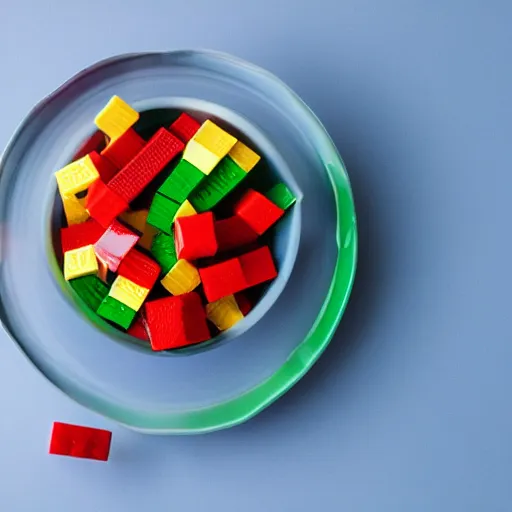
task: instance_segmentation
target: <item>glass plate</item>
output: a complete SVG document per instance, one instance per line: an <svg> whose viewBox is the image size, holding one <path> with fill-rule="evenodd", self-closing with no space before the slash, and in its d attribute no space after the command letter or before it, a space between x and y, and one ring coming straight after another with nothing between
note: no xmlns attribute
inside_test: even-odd
<svg viewBox="0 0 512 512"><path fill-rule="evenodd" d="M0 316L11 337L45 377L77 402L126 426L149 433L169 434L206 432L229 427L253 417L297 382L318 358L331 339L348 301L355 273L357 253L357 232L353 199L346 170L334 146L318 119L286 85L265 70L224 54L200 51L178 51L166 53L131 54L105 60L78 74L34 108L16 132L0 160L1 247ZM160 354L127 342L113 329L90 322L79 309L58 271L51 239L55 185L53 173L69 161L83 142L94 133L93 117L115 93L140 110L175 108L209 113L241 131L263 151L264 156L296 191L299 201L280 229L275 246L281 276L239 329L226 334L224 343L212 343L207 350Z"/></svg>

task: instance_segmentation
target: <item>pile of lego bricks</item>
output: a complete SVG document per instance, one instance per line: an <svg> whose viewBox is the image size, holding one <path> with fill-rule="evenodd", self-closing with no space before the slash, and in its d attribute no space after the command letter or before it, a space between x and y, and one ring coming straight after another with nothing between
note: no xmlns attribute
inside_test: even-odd
<svg viewBox="0 0 512 512"><path fill-rule="evenodd" d="M254 305L246 293L276 278L277 272L273 257L265 236L296 200L284 183L279 183L262 192L244 185L248 174L256 172L260 155L209 119L201 124L188 114L182 113L168 126L162 126L146 141L135 129L140 114L116 95L97 116L94 122L105 141L104 148L92 150L55 173L66 222L60 233L64 277L87 307L112 324L138 338L149 341L153 350L168 350L203 342L232 327L246 315ZM151 198L148 208L136 209L134 205L143 192Z"/></svg>

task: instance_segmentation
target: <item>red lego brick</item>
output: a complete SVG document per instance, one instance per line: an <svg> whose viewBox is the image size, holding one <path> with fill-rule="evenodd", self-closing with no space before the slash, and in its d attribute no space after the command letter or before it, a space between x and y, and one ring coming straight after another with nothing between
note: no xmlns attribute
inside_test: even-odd
<svg viewBox="0 0 512 512"><path fill-rule="evenodd" d="M92 161L100 176L101 181L104 183L108 183L118 171L119 168L115 166L112 162L102 156L95 151L88 154Z"/></svg>
<svg viewBox="0 0 512 512"><path fill-rule="evenodd" d="M101 151L102 148L104 148L106 140L105 135L100 131L96 131L89 139L85 141L74 156L72 160L73 161L77 160L94 151Z"/></svg>
<svg viewBox="0 0 512 512"><path fill-rule="evenodd" d="M238 292L248 287L248 284L245 278L240 261L236 257L204 268L199 269L199 272L203 286L204 292L209 303L213 302L221 298Z"/></svg>
<svg viewBox="0 0 512 512"><path fill-rule="evenodd" d="M179 259L185 259L190 261L205 257L215 256L218 248L215 233L214 218L212 212L205 212L205 213L176 218L174 226L175 230L174 235L177 255Z"/></svg>
<svg viewBox="0 0 512 512"><path fill-rule="evenodd" d="M251 302L244 293L236 293L234 296L238 306L242 314L245 316L251 311L253 306Z"/></svg>
<svg viewBox="0 0 512 512"><path fill-rule="evenodd" d="M76 224L60 229L62 253L90 245L94 245L99 239L105 231L102 226L92 219L89 220L81 224Z"/></svg>
<svg viewBox="0 0 512 512"><path fill-rule="evenodd" d="M119 266L117 271L118 275L125 277L136 284L145 288L151 289L159 278L161 269L160 265L148 256L135 248L132 248L126 255Z"/></svg>
<svg viewBox="0 0 512 512"><path fill-rule="evenodd" d="M200 123L186 113L182 113L177 119L169 128L170 131L179 138L182 142L187 143L195 134L199 129L201 125Z"/></svg>
<svg viewBox="0 0 512 512"><path fill-rule="evenodd" d="M144 139L137 134L133 128L129 128L125 133L118 138L110 142L101 154L120 170L124 167L142 150L146 143Z"/></svg>
<svg viewBox="0 0 512 512"><path fill-rule="evenodd" d="M229 218L215 222L215 230L218 246L218 252L223 252L247 245L257 240L258 236L256 232L250 227L238 216L233 216Z"/></svg>
<svg viewBox="0 0 512 512"><path fill-rule="evenodd" d="M134 337L144 341L149 341L149 336L146 329L144 322L141 316L139 314L136 318L130 327L127 331L128 334Z"/></svg>
<svg viewBox="0 0 512 512"><path fill-rule="evenodd" d="M278 275L271 253L267 245L240 256L239 259L248 287L254 286L273 279Z"/></svg>
<svg viewBox="0 0 512 512"><path fill-rule="evenodd" d="M174 296L145 303L145 322L148 332L152 349L156 351L178 348L210 339L210 334L206 320L206 314L200 297L195 291L178 296Z"/></svg>
<svg viewBox="0 0 512 512"><path fill-rule="evenodd" d="M271 226L284 214L284 210L280 208L264 196L255 190L249 189L235 205L234 210L235 214L245 222L259 235L263 234Z"/></svg>
<svg viewBox="0 0 512 512"><path fill-rule="evenodd" d="M49 450L50 454L60 455L104 461L108 461L112 435L110 431L58 422L54 422L52 432Z"/></svg>
<svg viewBox="0 0 512 512"><path fill-rule="evenodd" d="M138 241L140 236L116 220L109 227L96 243L95 248L96 256L108 265L108 267L112 272L116 272L122 260Z"/></svg>
<svg viewBox="0 0 512 512"><path fill-rule="evenodd" d="M109 182L109 188L122 198L128 203L135 199L143 190L164 168L171 160L183 150L184 144L177 138L164 128L160 128L155 134L138 154Z"/></svg>
<svg viewBox="0 0 512 512"><path fill-rule="evenodd" d="M86 200L86 208L92 218L98 222L102 227L107 228L113 222L115 218L129 208L128 203L111 190L102 180L96 180L89 188Z"/></svg>

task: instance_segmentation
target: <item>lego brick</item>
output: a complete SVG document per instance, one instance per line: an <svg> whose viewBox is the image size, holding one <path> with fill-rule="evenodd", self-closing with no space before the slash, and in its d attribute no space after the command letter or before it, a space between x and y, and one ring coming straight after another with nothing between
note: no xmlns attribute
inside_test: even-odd
<svg viewBox="0 0 512 512"><path fill-rule="evenodd" d="M122 135L132 126L136 123L139 118L139 113L135 110L118 96L113 96L106 105L95 118L95 125L113 141Z"/></svg>
<svg viewBox="0 0 512 512"><path fill-rule="evenodd" d="M269 200L280 208L286 210L292 206L296 202L296 198L287 186L283 183L279 183L274 186L264 194Z"/></svg>
<svg viewBox="0 0 512 512"><path fill-rule="evenodd" d="M66 280L68 280L88 275L94 275L98 273L98 264L94 250L94 245L88 245L64 253L64 276Z"/></svg>
<svg viewBox="0 0 512 512"><path fill-rule="evenodd" d="M261 157L246 145L239 141L238 140L228 153L229 157L242 169L247 173L251 171L256 165L260 161Z"/></svg>
<svg viewBox="0 0 512 512"><path fill-rule="evenodd" d="M210 334L206 320L206 314L199 295L194 292L176 297L170 297L145 303L145 322L148 332L152 349L156 351L178 348L210 339Z"/></svg>
<svg viewBox="0 0 512 512"><path fill-rule="evenodd" d="M221 331L227 330L244 318L233 295L229 295L206 305L206 314L208 319Z"/></svg>
<svg viewBox="0 0 512 512"><path fill-rule="evenodd" d="M206 175L210 174L217 164L220 162L221 158L210 151L193 139L191 139L186 146L183 155L183 159L191 164L201 171L202 173Z"/></svg>
<svg viewBox="0 0 512 512"><path fill-rule="evenodd" d="M118 275L128 279L139 286L150 289L152 288L158 279L161 269L159 264L146 255L135 248L133 248L126 254L118 268Z"/></svg>
<svg viewBox="0 0 512 512"><path fill-rule="evenodd" d="M162 195L157 192L155 195L151 204L147 218L147 223L168 234L171 232L173 220L180 207L178 203Z"/></svg>
<svg viewBox="0 0 512 512"><path fill-rule="evenodd" d="M114 281L108 295L127 306L134 311L138 311L147 297L150 291L150 289L138 285L132 281L120 275L118 275Z"/></svg>
<svg viewBox="0 0 512 512"><path fill-rule="evenodd" d="M234 208L234 213L250 226L258 235L262 234L276 222L284 214L284 210L278 207L264 196L255 190L249 189L236 204Z"/></svg>
<svg viewBox="0 0 512 512"><path fill-rule="evenodd" d="M248 287L254 286L273 279L278 275L270 250L267 245L239 256L239 259Z"/></svg>
<svg viewBox="0 0 512 512"><path fill-rule="evenodd" d="M116 219L107 229L94 246L97 257L107 263L108 267L112 272L116 272L123 258L133 247L138 242L139 236L119 222Z"/></svg>
<svg viewBox="0 0 512 512"><path fill-rule="evenodd" d="M106 136L100 131L96 131L93 135L82 144L74 155L73 160L76 160L85 156L93 151L99 151L105 144Z"/></svg>
<svg viewBox="0 0 512 512"><path fill-rule="evenodd" d="M78 224L67 227L61 228L60 232L62 253L89 245L94 245L99 239L105 230L94 220L91 219L81 224Z"/></svg>
<svg viewBox="0 0 512 512"><path fill-rule="evenodd" d="M247 297L245 293L235 293L234 297L237 303L239 309L244 316L244 317L248 315L252 308L252 304L251 302Z"/></svg>
<svg viewBox="0 0 512 512"><path fill-rule="evenodd" d="M192 192L201 182L205 178L205 174L198 169L193 165L182 158L169 176L159 188L158 192L167 197L181 204L187 199Z"/></svg>
<svg viewBox="0 0 512 512"><path fill-rule="evenodd" d="M90 459L101 461L108 461L112 436L111 432L106 430L69 424L60 422L54 422L53 425L49 449L50 454L67 456Z"/></svg>
<svg viewBox="0 0 512 512"><path fill-rule="evenodd" d="M146 208L141 210L123 212L119 217L124 222L138 231L142 233L142 235L137 244L147 250L151 250L152 242L158 231L155 227L147 223L147 217L149 212Z"/></svg>
<svg viewBox="0 0 512 512"><path fill-rule="evenodd" d="M200 285L201 281L197 268L186 260L180 259L173 266L161 281L162 286L173 295L181 295L192 291Z"/></svg>
<svg viewBox="0 0 512 512"><path fill-rule="evenodd" d="M215 230L218 246L218 252L228 251L255 242L258 237L257 233L251 228L240 218L236 216L233 216L226 219L220 220L215 222Z"/></svg>
<svg viewBox="0 0 512 512"><path fill-rule="evenodd" d="M120 167L116 166L112 162L96 152L95 150L88 154L99 174L100 180L104 183L108 183L118 171Z"/></svg>
<svg viewBox="0 0 512 512"><path fill-rule="evenodd" d="M159 264L160 265L162 274L167 274L176 263L178 260L175 247L174 238L172 235L168 235L164 233L159 233L154 237L151 249L152 254Z"/></svg>
<svg viewBox="0 0 512 512"><path fill-rule="evenodd" d="M55 173L57 183L61 196L70 196L84 191L95 181L99 178L99 174L89 155L86 156L69 164Z"/></svg>
<svg viewBox="0 0 512 512"><path fill-rule="evenodd" d="M70 226L83 223L89 219L90 215L89 213L83 205L81 200L72 194L68 196L65 195L61 196L64 213L68 226Z"/></svg>
<svg viewBox="0 0 512 512"><path fill-rule="evenodd" d="M149 341L149 336L146 329L144 322L141 316L137 314L135 320L127 331L128 334L134 337L144 341Z"/></svg>
<svg viewBox="0 0 512 512"><path fill-rule="evenodd" d="M206 120L201 126L193 138L193 140L221 159L228 154L228 153L233 147L237 141L237 139L227 132L222 129L210 120Z"/></svg>
<svg viewBox="0 0 512 512"><path fill-rule="evenodd" d="M86 206L87 210L93 219L97 221L100 225L106 228L112 223L117 216L129 208L128 203L114 192L101 180L98 180L90 186L86 201Z"/></svg>
<svg viewBox="0 0 512 512"><path fill-rule="evenodd" d="M208 302L214 302L224 297L243 290L248 287L240 262L237 258L233 258L204 268L199 269L200 278L203 285L204 292Z"/></svg>
<svg viewBox="0 0 512 512"><path fill-rule="evenodd" d="M177 218L174 225L175 227L174 233L176 249L178 259L195 260L200 258L214 256L218 248L215 235L214 218L212 212L205 212L205 213L184 217Z"/></svg>
<svg viewBox="0 0 512 512"><path fill-rule="evenodd" d="M177 120L173 122L169 128L169 130L181 140L186 143L194 136L201 126L200 123L186 113L182 113L177 119Z"/></svg>
<svg viewBox="0 0 512 512"><path fill-rule="evenodd" d="M96 311L101 303L108 294L109 290L108 286L100 279L98 277L90 275L70 280L69 283L75 292L83 301L88 307L94 311Z"/></svg>
<svg viewBox="0 0 512 512"><path fill-rule="evenodd" d="M180 206L174 217L173 221L174 221L178 218L182 217L186 217L198 214L192 205L188 200L185 200Z"/></svg>
<svg viewBox="0 0 512 512"><path fill-rule="evenodd" d="M110 188L127 202L133 201L143 190L164 168L169 162L183 150L183 143L164 128L160 128L144 147L108 184Z"/></svg>
<svg viewBox="0 0 512 512"><path fill-rule="evenodd" d="M122 169L142 150L146 143L144 139L138 135L133 128L129 128L118 138L111 141L101 153L102 156L114 166L118 169ZM109 180L103 180L107 182Z"/></svg>
<svg viewBox="0 0 512 512"><path fill-rule="evenodd" d="M132 323L136 315L136 312L121 302L107 294L97 310L97 314L103 318L127 330Z"/></svg>
<svg viewBox="0 0 512 512"><path fill-rule="evenodd" d="M207 211L213 208L228 194L245 178L246 174L231 158L228 157L221 160L219 164L201 183L191 194L189 199L195 209L199 212Z"/></svg>

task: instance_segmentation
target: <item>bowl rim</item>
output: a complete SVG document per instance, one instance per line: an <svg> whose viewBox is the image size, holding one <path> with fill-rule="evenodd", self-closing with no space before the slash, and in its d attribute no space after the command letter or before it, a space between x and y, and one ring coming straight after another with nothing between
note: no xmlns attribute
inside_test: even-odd
<svg viewBox="0 0 512 512"><path fill-rule="evenodd" d="M67 392L40 369L24 350L12 332L4 310L0 316L0 320L6 333L29 362L50 382L64 394L87 408L136 431L153 434L189 434L210 432L231 427L249 420L270 405L298 382L309 370L329 344L344 313L352 290L357 266L358 236L354 200L346 167L325 127L303 100L285 83L272 73L256 65L224 52L201 49L184 49L160 52L135 52L116 55L100 60L77 73L52 92L45 96L30 110L17 127L0 156L0 174L14 149L16 142L33 117L37 115L52 100L63 93L86 75L117 62L137 58L153 56L194 54L227 61L231 64L267 78L286 92L320 136L325 150L330 152L330 161L323 163L334 193L336 208L336 242L338 250L331 283L321 308L307 335L288 357L284 364L269 377L247 391L229 400L200 409L190 410L176 414L176 425L159 428L145 428L132 425L111 411L107 413L93 408L80 396ZM342 192L347 196L352 216L347 234L342 229L342 214L339 197ZM168 416L166 423L172 423ZM339 283L343 276L345 282Z"/></svg>

